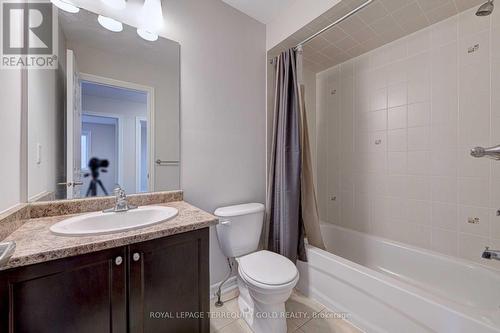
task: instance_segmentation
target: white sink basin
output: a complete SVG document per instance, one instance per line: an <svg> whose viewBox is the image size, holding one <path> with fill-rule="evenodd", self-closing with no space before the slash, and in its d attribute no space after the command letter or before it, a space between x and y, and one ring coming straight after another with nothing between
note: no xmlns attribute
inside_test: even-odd
<svg viewBox="0 0 500 333"><path fill-rule="evenodd" d="M114 233L147 227L157 223L164 222L176 216L179 212L176 208L160 206L145 206L125 212L113 213L108 213L98 212L86 214L70 218L57 223L50 227L51 232L58 235L69 236L87 236Z"/></svg>

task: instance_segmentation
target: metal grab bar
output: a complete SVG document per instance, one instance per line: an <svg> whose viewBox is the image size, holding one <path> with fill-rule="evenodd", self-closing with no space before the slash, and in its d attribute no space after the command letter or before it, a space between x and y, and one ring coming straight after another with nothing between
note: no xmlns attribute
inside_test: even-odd
<svg viewBox="0 0 500 333"><path fill-rule="evenodd" d="M480 147L476 147L472 149L470 155L477 158L486 157L496 160L500 160L500 145L495 146L487 148Z"/></svg>
<svg viewBox="0 0 500 333"><path fill-rule="evenodd" d="M180 162L178 161L166 161L158 159L154 162L158 165L161 166L174 166L179 165Z"/></svg>

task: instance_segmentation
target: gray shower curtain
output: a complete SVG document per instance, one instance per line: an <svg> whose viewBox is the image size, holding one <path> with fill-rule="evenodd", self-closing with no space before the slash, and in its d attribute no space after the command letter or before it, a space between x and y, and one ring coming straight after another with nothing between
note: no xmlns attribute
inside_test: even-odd
<svg viewBox="0 0 500 333"><path fill-rule="evenodd" d="M307 261L304 243L306 231L309 241L312 245L324 248L319 228L319 221L312 177L312 172L303 89L300 85L298 77L298 52L290 48L275 58L274 115L272 141L269 168L266 207L266 220L264 226L263 238L264 248L282 254L294 262L298 259Z"/></svg>
<svg viewBox="0 0 500 333"><path fill-rule="evenodd" d="M268 181L268 192L266 208L266 219L264 237L267 237L267 249L282 254L294 262L298 259L306 260L304 244L304 230L300 214L300 190L301 156L300 143L301 139L300 130L300 103L297 77L296 52L290 49L276 58L273 132Z"/></svg>

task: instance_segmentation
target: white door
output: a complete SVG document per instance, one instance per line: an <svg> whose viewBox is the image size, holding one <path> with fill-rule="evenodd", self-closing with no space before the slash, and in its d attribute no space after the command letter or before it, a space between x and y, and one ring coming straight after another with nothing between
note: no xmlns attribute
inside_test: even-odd
<svg viewBox="0 0 500 333"><path fill-rule="evenodd" d="M81 84L78 69L73 51L68 49L67 52L67 107L66 111L67 115L67 146L66 150L67 168L66 167L67 180L66 184L67 188L67 198L70 199L80 197L82 181L81 160L81 117L82 113L81 100Z"/></svg>

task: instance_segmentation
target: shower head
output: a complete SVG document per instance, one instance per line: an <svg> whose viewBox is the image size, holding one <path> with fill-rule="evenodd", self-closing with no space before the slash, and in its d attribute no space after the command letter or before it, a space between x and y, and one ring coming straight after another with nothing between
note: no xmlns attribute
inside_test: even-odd
<svg viewBox="0 0 500 333"><path fill-rule="evenodd" d="M487 2L480 6L476 13L477 16L486 16L491 15L494 9L494 5L493 0L488 0Z"/></svg>

